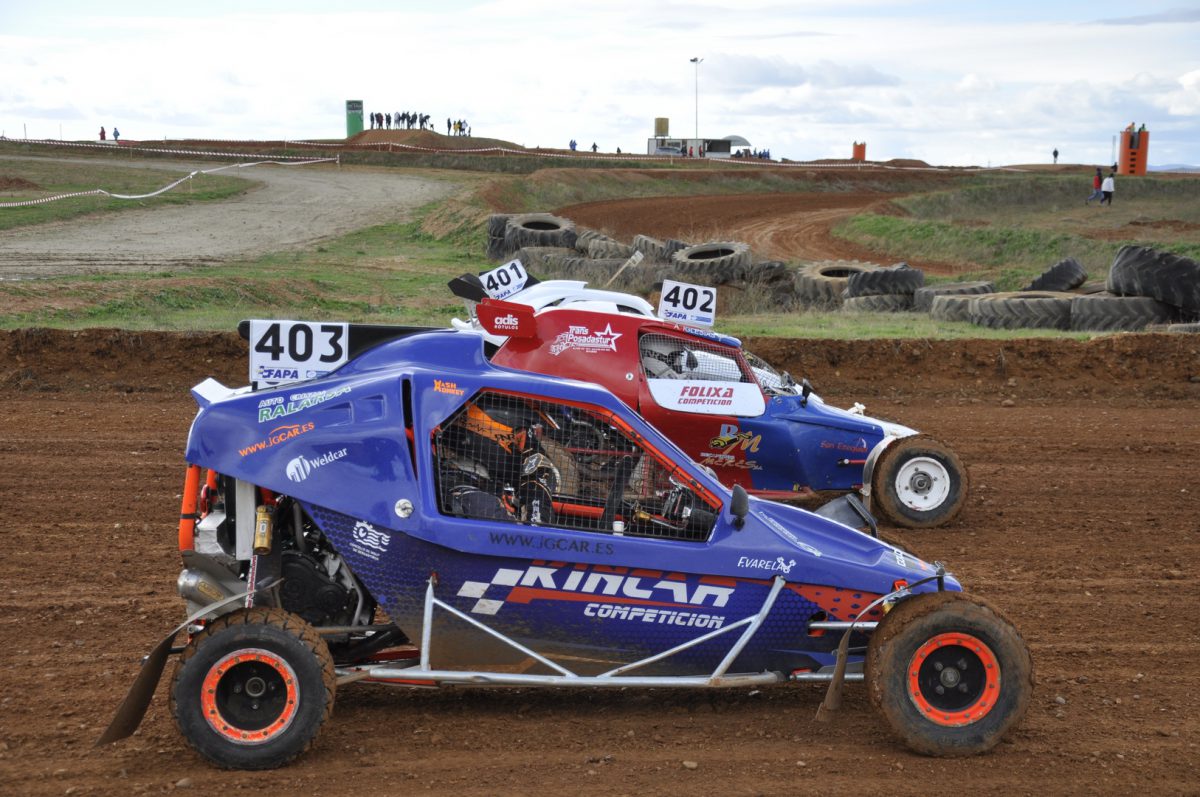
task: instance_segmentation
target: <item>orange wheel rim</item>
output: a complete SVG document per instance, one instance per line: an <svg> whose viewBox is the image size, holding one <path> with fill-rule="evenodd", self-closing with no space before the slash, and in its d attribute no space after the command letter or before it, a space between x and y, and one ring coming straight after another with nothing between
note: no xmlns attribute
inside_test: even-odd
<svg viewBox="0 0 1200 797"><path fill-rule="evenodd" d="M1001 692L1001 674L998 660L991 648L975 636L958 631L935 635L916 650L907 668L907 685L909 697L924 717L935 724L946 727L958 727L972 724L987 716L994 708Z"/></svg>
<svg viewBox="0 0 1200 797"><path fill-rule="evenodd" d="M285 731L295 718L299 702L299 690L295 672L283 658L276 654L262 649L248 648L226 655L210 667L201 687L201 709L208 724L218 735L236 744L253 745L265 743Z"/></svg>

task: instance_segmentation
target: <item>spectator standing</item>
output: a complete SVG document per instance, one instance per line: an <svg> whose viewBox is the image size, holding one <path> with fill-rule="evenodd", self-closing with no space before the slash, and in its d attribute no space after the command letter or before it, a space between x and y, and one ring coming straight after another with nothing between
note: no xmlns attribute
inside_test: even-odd
<svg viewBox="0 0 1200 797"><path fill-rule="evenodd" d="M1057 148L1055 148L1052 153L1053 159L1053 163L1056 165L1059 154L1059 152Z"/></svg>
<svg viewBox="0 0 1200 797"><path fill-rule="evenodd" d="M120 134L118 129L114 126L112 130L112 135L114 142L119 143L119 138Z"/></svg>
<svg viewBox="0 0 1200 797"><path fill-rule="evenodd" d="M102 125L99 132L99 141L106 141L106 130Z"/></svg>
<svg viewBox="0 0 1200 797"><path fill-rule="evenodd" d="M385 121L387 129L391 129L392 125L392 114L389 112L385 114Z"/></svg>
<svg viewBox="0 0 1200 797"><path fill-rule="evenodd" d="M591 147L591 149L594 154L598 151L598 147L596 143L594 141Z"/></svg>
<svg viewBox="0 0 1200 797"><path fill-rule="evenodd" d="M450 118L448 116L447 121L447 136L451 135L452 127L452 122Z"/></svg>
<svg viewBox="0 0 1200 797"><path fill-rule="evenodd" d="M1097 167L1092 182L1092 192L1084 203L1089 205L1093 199L1103 199L1102 186L1102 172L1101 168Z"/></svg>
<svg viewBox="0 0 1200 797"><path fill-rule="evenodd" d="M1103 195L1100 201L1102 205L1106 203L1111 207L1115 186L1115 172L1111 172L1108 176L1104 178L1101 187Z"/></svg>

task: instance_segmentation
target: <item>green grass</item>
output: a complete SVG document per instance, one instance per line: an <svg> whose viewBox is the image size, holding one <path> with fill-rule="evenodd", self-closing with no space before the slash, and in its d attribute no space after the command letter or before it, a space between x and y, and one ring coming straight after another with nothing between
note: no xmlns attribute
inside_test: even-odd
<svg viewBox="0 0 1200 797"><path fill-rule="evenodd" d="M448 278L468 270L475 271L488 266L481 253L470 251L452 242L437 240L420 230L420 220L402 224L386 224L363 229L330 241L309 252L274 254L246 261L176 273L94 276L0 283L0 306L11 309L0 314L0 327L48 326L66 328L113 326L134 329L233 329L239 320L251 317L321 319L378 323L397 323L444 326L454 314L462 315L462 304L445 289Z"/></svg>
<svg viewBox="0 0 1200 797"><path fill-rule="evenodd" d="M719 331L744 339L752 337L777 337L819 339L874 339L887 338L910 339L1010 339L1041 337L1087 339L1094 336L1088 333L1040 329L1004 330L986 328L967 323L937 321L922 313L866 313L801 311L801 312L718 317Z"/></svg>
<svg viewBox="0 0 1200 797"><path fill-rule="evenodd" d="M976 277L996 280L1001 288L1018 288L1062 258L1073 257L1081 262L1093 278L1103 279L1119 247L1128 244L1150 246L1190 257L1200 257L1200 180L1153 177L1119 178L1114 207L1085 206L1083 200L1090 191L1090 176L1076 177L1004 174L984 176L960 187L901 198L894 201L908 216L858 215L838 226L833 234L880 252L881 258L908 258L973 264Z"/></svg>
<svg viewBox="0 0 1200 797"><path fill-rule="evenodd" d="M0 190L0 204L39 199L55 195L100 189L119 194L138 195L153 192L184 176L180 171L133 169L111 166L97 159L87 163L54 161L32 158L19 160L0 160L0 186L14 179L28 182L36 188L12 188ZM138 208L183 204L224 199L246 191L253 183L245 179L223 175L197 175L192 179L159 196L141 200L126 200L97 195L58 200L25 207L0 208L0 230L65 220L91 213L116 212Z"/></svg>

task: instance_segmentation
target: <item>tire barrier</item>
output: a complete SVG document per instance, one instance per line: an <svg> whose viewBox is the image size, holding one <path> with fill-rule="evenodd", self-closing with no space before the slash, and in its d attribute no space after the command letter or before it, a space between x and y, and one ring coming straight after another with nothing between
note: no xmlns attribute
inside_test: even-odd
<svg viewBox="0 0 1200 797"><path fill-rule="evenodd" d="M1141 331L1151 324L1168 324L1178 319L1179 310L1150 297L1138 296L1121 296L1105 293L1076 295L1071 301L1070 312L1070 329L1080 331Z"/></svg>
<svg viewBox="0 0 1200 797"><path fill-rule="evenodd" d="M744 279L747 267L751 264L750 245L740 242L710 242L684 248L676 252L672 257L672 262L679 273L688 276L698 276L709 280L718 285Z"/></svg>
<svg viewBox="0 0 1200 797"><path fill-rule="evenodd" d="M893 266L870 271L865 271L852 274L848 277L845 292L845 298L892 294L912 296L916 290L924 285L924 274L922 270L912 268L906 263L900 263ZM907 303L911 306L912 302Z"/></svg>
<svg viewBox="0 0 1200 797"><path fill-rule="evenodd" d="M912 294L870 294L862 296L848 297L843 300L842 309L846 312L905 312L912 309L913 299Z"/></svg>
<svg viewBox="0 0 1200 797"><path fill-rule="evenodd" d="M1073 258L1066 258L1053 265L1021 291L1051 291L1056 292L1069 291L1083 285L1087 280L1087 272L1079 262Z"/></svg>
<svg viewBox="0 0 1200 797"><path fill-rule="evenodd" d="M853 261L819 261L803 265L796 273L795 280L796 296L799 303L804 306L820 308L836 308L841 306L849 277L853 274L868 271L877 270L879 266Z"/></svg>
<svg viewBox="0 0 1200 797"><path fill-rule="evenodd" d="M918 288L913 295L913 310L919 312L930 312L935 297L940 296L963 295L975 295L995 292L995 285L989 281L972 281L968 282L949 283Z"/></svg>
<svg viewBox="0 0 1200 797"><path fill-rule="evenodd" d="M1009 292L988 294L973 297L968 301L967 318L971 323L993 329L1011 329L1034 328L1066 330L1070 328L1071 303L1076 295L1056 292Z"/></svg>
<svg viewBox="0 0 1200 797"><path fill-rule="evenodd" d="M932 300L929 312L931 318L936 321L951 322L969 322L969 305L978 295L964 294L935 295Z"/></svg>
<svg viewBox="0 0 1200 797"><path fill-rule="evenodd" d="M574 221L547 213L527 213L514 215L507 220L504 237L504 245L507 252L513 252L525 246L554 246L574 248L577 238Z"/></svg>
<svg viewBox="0 0 1200 797"><path fill-rule="evenodd" d="M587 256L596 259L629 258L635 251L632 246L609 239L595 239L587 244Z"/></svg>
<svg viewBox="0 0 1200 797"><path fill-rule="evenodd" d="M1167 252L1160 252L1152 248L1127 245L1120 249L1110 270L1107 281L1108 291L1117 295L1151 297L1179 309L1190 316L1189 321L1200 315L1200 265L1194 260Z"/></svg>

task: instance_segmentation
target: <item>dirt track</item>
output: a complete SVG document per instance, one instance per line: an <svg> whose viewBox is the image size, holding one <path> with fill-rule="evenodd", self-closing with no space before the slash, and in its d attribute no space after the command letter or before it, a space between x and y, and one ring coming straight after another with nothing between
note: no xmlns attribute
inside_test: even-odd
<svg viewBox="0 0 1200 797"><path fill-rule="evenodd" d="M450 192L452 183L422 177L323 164L296 166L267 165L223 171L258 183L256 189L229 200L104 214L88 219L0 232L0 279L25 279L85 273L160 270L195 266L233 258L293 249L373 224L406 219L411 211ZM180 177L195 169L210 169L221 164L156 161L113 161L108 166L178 171Z"/></svg>
<svg viewBox="0 0 1200 797"><path fill-rule="evenodd" d="M754 347L843 405L861 399L873 411L949 440L970 466L973 494L960 520L950 528L902 535L920 554L946 561L972 591L995 602L1020 626L1034 654L1038 687L1025 725L989 756L963 760L923 759L898 746L859 689L851 686L841 718L828 727L812 721L823 692L815 686L721 693L480 691L408 692L361 686L343 689L334 717L309 755L281 773L254 774L214 771L186 749L168 716L162 687L139 734L105 751L89 749L136 672L137 660L180 617L174 532L186 430L194 409L185 388L209 373L233 384L244 379L244 346L231 336L20 332L0 335L0 490L5 548L0 574L0 793L21 795L128 794L165 791L187 778L199 794L232 791L340 795L428 793L437 794L797 794L1195 794L1200 781L1199 538L1197 524L1200 368L1197 344L1182 336L1128 336L1085 344L1068 341L906 343L754 342Z"/></svg>

